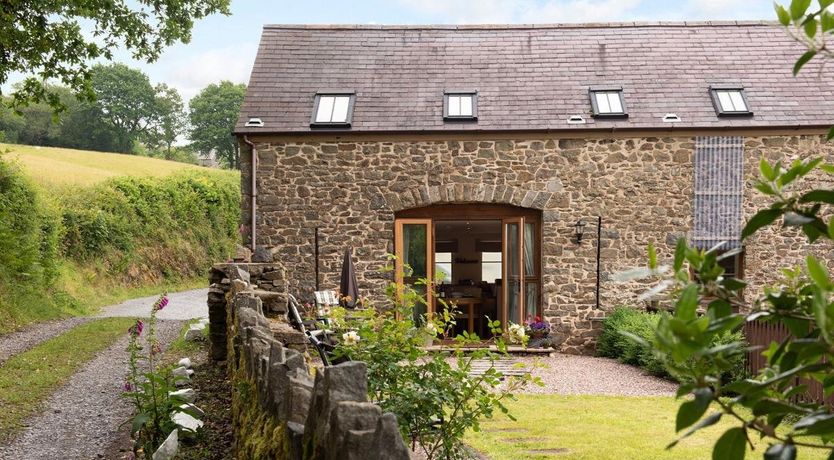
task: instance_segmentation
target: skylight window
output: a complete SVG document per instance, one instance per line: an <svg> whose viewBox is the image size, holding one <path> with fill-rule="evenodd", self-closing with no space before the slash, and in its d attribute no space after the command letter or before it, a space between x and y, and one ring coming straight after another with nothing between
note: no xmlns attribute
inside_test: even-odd
<svg viewBox="0 0 834 460"><path fill-rule="evenodd" d="M716 112L720 116L745 115L752 115L743 87L737 86L712 86L710 89L711 95Z"/></svg>
<svg viewBox="0 0 834 460"><path fill-rule="evenodd" d="M315 98L313 114L311 126L344 126L349 127L352 120L352 115L355 96L353 93L318 93Z"/></svg>
<svg viewBox="0 0 834 460"><path fill-rule="evenodd" d="M628 117L624 100L622 87L591 87L590 90L591 103L594 117Z"/></svg>
<svg viewBox="0 0 834 460"><path fill-rule="evenodd" d="M457 92L446 92L444 95L444 119L473 120L477 119L477 93L473 91L461 91Z"/></svg>

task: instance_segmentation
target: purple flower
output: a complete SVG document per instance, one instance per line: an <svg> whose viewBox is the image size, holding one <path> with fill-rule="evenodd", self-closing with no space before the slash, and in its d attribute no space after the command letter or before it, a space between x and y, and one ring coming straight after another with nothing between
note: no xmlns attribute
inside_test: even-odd
<svg viewBox="0 0 834 460"><path fill-rule="evenodd" d="M129 381L125 381L122 388L124 392L129 392L132 390L132 386L130 382Z"/></svg>
<svg viewBox="0 0 834 460"><path fill-rule="evenodd" d="M162 295L153 306L153 310L156 311L162 310L164 307L168 305L169 301L167 295Z"/></svg>
<svg viewBox="0 0 834 460"><path fill-rule="evenodd" d="M144 326L144 324L142 320L137 320L135 324L128 329L129 334L130 334L135 337L137 337L141 336Z"/></svg>

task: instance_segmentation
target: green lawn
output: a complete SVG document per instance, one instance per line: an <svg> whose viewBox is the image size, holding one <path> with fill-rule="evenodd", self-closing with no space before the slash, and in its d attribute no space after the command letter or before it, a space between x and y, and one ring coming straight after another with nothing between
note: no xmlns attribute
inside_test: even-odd
<svg viewBox="0 0 834 460"><path fill-rule="evenodd" d="M13 356L0 366L0 436L0 444L21 428L21 423L39 410L43 400L100 351L111 345L120 337L125 335L128 327L136 320L130 318L107 318L83 324L61 335L42 343L29 351Z"/></svg>
<svg viewBox="0 0 834 460"><path fill-rule="evenodd" d="M48 147L43 147L0 143L0 152L8 150L7 157L18 161L35 183L44 187L55 186L89 186L107 179L120 176L162 177L184 170L207 170L198 166L159 159L132 155ZM212 170L217 174L238 175L236 171Z"/></svg>
<svg viewBox="0 0 834 460"><path fill-rule="evenodd" d="M729 419L687 438L671 450L665 450L665 445L677 438L674 429L675 417L679 403L671 397L621 397L599 396L525 395L520 395L518 401L509 403L510 411L519 421L514 422L501 415L482 423L480 432L467 434L466 442L493 460L541 459L552 458L577 460L668 459L686 459L699 460L711 458L712 447L720 435L733 425ZM824 453L799 449L799 459L826 459ZM767 446L766 442L759 442L755 452L748 451L747 458L760 459Z"/></svg>

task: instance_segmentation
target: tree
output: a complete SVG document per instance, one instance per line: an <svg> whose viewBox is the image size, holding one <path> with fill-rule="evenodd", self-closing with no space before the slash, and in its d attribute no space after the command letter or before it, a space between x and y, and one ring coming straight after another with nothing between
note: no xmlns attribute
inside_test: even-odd
<svg viewBox="0 0 834 460"><path fill-rule="evenodd" d="M16 109L32 102L46 102L57 111L64 108L58 94L51 90L47 82L56 81L70 88L82 100L92 100L94 96L90 63L98 59L112 60L112 49L125 49L131 52L134 58L152 62L159 57L164 48L178 42L188 43L195 21L214 13L229 14L229 0L113 0L102 2L87 0L30 0L4 3L0 11L0 85L5 84L12 73L21 73L27 76L14 91L7 103ZM81 21L93 30L82 30Z"/></svg>
<svg viewBox="0 0 834 460"><path fill-rule="evenodd" d="M191 129L189 136L195 149L204 152L215 151L218 158L225 167L240 169L240 157L239 146L236 140L232 135L243 101L246 89L245 84L234 84L228 81L209 85L191 100L189 114Z"/></svg>
<svg viewBox="0 0 834 460"><path fill-rule="evenodd" d="M718 261L739 251L731 251L719 256L716 248L706 251L687 246L686 240L679 240L670 273L658 264L655 252L650 246L648 274L662 281L651 291L658 292L671 287L675 313L661 317L652 343L645 343L665 359L669 371L681 381L678 396L691 396L680 405L676 419L676 431L685 430L683 438L724 418L733 419L737 425L725 431L714 446L713 459L742 460L754 434L768 439L771 444L764 454L765 459L792 460L797 457L797 446L826 449L834 459L834 410L824 402L801 400L810 382L822 385L825 395L834 394L834 283L826 267L826 261L809 254L802 268L785 267L776 285L769 288L755 301L751 312L737 313L744 307L740 294L746 283L724 275ZM812 174L822 176L822 184L831 184L834 164L825 164L823 158L811 158L789 164L760 162L761 178L755 187L772 201L770 206L759 211L748 220L741 235L744 240L766 227L781 223L783 229L801 229L809 243L834 240L834 190L802 183L802 179ZM719 377L731 366L732 358L748 351L743 341L713 347L715 337L753 320L784 326L790 333L781 343L772 343L762 352L767 365L754 377L724 384ZM794 73L815 56L828 53L825 43L834 33L834 15L828 8L834 0L819 0L819 8L811 11L811 0L793 0L789 7L776 6L780 22L791 29L793 36L810 47L796 62ZM697 308L706 304L706 315L697 315ZM719 410L704 417L711 406Z"/></svg>
<svg viewBox="0 0 834 460"><path fill-rule="evenodd" d="M122 135L120 152L128 152L132 150L134 141L138 140L148 132L149 128L161 119L160 106L157 102L156 92L147 75L137 69L133 69L123 64L117 64L106 65L95 65L92 70L93 74L92 85L95 93L96 105L100 110L104 120L117 129Z"/></svg>
<svg viewBox="0 0 834 460"><path fill-rule="evenodd" d="M173 145L179 135L185 132L186 119L182 99L176 90L163 83L155 87L155 105L156 119L145 135L148 146L153 149L164 149L164 159L171 160L174 156Z"/></svg>

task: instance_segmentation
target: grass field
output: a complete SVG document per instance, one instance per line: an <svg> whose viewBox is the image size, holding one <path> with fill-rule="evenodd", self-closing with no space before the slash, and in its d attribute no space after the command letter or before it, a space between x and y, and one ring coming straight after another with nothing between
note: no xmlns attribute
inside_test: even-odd
<svg viewBox="0 0 834 460"><path fill-rule="evenodd" d="M107 318L90 322L78 326L65 333L43 343L30 350L12 357L0 366L0 405L3 409L0 413L0 442L6 441L21 428L21 424L25 419L39 410L40 406L47 396L68 379L83 365L98 353L126 334L126 330L136 320L132 318Z"/></svg>
<svg viewBox="0 0 834 460"><path fill-rule="evenodd" d="M729 428L738 425L724 419L716 425L705 429L682 441L670 451L664 447L675 439L674 424L679 402L670 397L629 397L538 395L521 395L518 401L509 403L510 413L518 419L516 423L501 415L482 423L480 432L467 434L466 443L493 460L535 459L604 460L638 459L647 460L698 460L710 458L715 441ZM798 459L827 459L823 452L800 448ZM752 452L748 447L746 459L761 458L768 443L756 440L756 450Z"/></svg>
<svg viewBox="0 0 834 460"><path fill-rule="evenodd" d="M17 160L36 184L43 186L57 185L62 186L88 186L114 177L123 176L160 177L186 170L207 170L198 166L152 158L132 155L77 150L71 149L9 144L0 144L0 152L6 151L7 158ZM234 171L212 170L218 174L238 175Z"/></svg>

